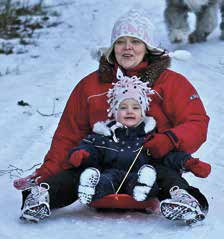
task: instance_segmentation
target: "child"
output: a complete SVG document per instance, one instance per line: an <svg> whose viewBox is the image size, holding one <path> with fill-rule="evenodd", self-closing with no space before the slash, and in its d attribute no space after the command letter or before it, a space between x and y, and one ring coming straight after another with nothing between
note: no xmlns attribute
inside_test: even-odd
<svg viewBox="0 0 224 239"><path fill-rule="evenodd" d="M143 144L145 136L153 131L156 125L155 120L151 117L145 117L145 112L149 105L147 94L152 93L150 88L147 87L147 83L143 83L136 77L129 78L123 76L121 71L118 69L117 77L119 80L108 93L110 108L109 116L113 115L117 121L97 122L94 126L93 133L83 140L78 148L73 149L70 153L70 161L75 167L81 164L85 167L92 166L96 167L87 168L80 176L80 183L78 191L78 195L81 203L88 204L93 201L115 192L119 187L122 181ZM149 163L149 156L145 153L140 153L125 181L120 191L126 193L134 197L135 200L142 201L157 194L159 189L154 183L156 179L156 171Z"/></svg>
<svg viewBox="0 0 224 239"><path fill-rule="evenodd" d="M153 133L156 129L156 125L155 120L151 117L145 117L145 111L150 107L150 100L149 95L154 93L151 89L147 87L147 83L140 81L136 76L130 77L123 76L122 72L118 68L117 77L119 80L108 93L110 107L109 110L109 116L114 116L115 120L107 122L98 122L94 125L93 134L82 140L80 146L71 150L69 159L73 166L78 167L81 165L88 168L80 175L80 183L78 191L78 195L81 203L88 204L109 194L112 194L116 192L140 149L143 144L146 136L153 137ZM120 192L129 194L137 201L143 201L156 196L159 189L156 183L156 171L152 165L154 160L148 155L146 150L142 150L139 155L130 172L125 180ZM156 162L178 170L191 170L196 176L207 177L210 172L210 165L192 157L184 152L171 152L166 156ZM201 168L204 173L201 174Z"/></svg>

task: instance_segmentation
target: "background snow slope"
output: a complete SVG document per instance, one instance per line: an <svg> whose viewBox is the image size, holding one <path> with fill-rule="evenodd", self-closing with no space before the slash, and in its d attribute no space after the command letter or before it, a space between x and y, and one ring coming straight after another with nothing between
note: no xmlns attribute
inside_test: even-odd
<svg viewBox="0 0 224 239"><path fill-rule="evenodd" d="M25 176L31 172L26 170L41 162L48 149L62 111L71 91L80 79L96 69L99 64L91 58L90 51L97 46L108 46L112 27L115 19L132 7L140 7L146 10L156 26L156 31L160 44L170 50L177 49L186 49L192 53L192 60L185 62L173 60L172 69L182 73L194 84L204 102L207 112L211 118L209 127L208 140L195 155L200 158L212 163L212 174L206 179L199 179L189 174L185 176L194 186L199 187L209 200L210 210L206 219L200 226L187 227L167 220L158 215L149 215L131 212L102 214L81 206L78 202L68 207L54 211L49 219L38 224L26 224L19 220L21 200L20 192L12 188L12 182L18 173L14 172L14 178L7 173L0 177L0 209L1 213L0 222L0 238L20 239L79 238L105 238L109 239L132 238L171 239L186 238L219 238L224 231L224 206L224 168L223 153L224 129L223 125L224 101L223 89L224 65L224 43L218 39L220 33L218 27L205 43L190 45L189 44L171 45L168 40L163 17L163 13L165 1L161 0L154 1L142 0L140 6L138 0L99 0L65 1L56 0L47 2L57 5L66 2L71 4L62 4L54 9L62 13L59 20L63 23L55 28L44 29L38 32L37 39L38 46L28 46L28 54L0 56L0 73L11 72L0 77L0 170L6 169L11 164L25 171L21 176ZM29 103L30 107L21 107L16 104L21 100ZM54 116L48 117L41 116L37 111L46 114L55 113ZM191 15L191 23L193 27L194 17Z"/></svg>

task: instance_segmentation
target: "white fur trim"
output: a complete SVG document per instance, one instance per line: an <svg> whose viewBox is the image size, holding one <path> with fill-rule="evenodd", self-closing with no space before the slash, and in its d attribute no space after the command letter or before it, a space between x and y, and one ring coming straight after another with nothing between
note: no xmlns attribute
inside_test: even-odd
<svg viewBox="0 0 224 239"><path fill-rule="evenodd" d="M99 121L94 124L93 128L93 132L96 133L106 136L110 136L112 135L111 128L108 127L108 124L112 121L108 120L106 121ZM145 125L144 129L145 133L148 133L154 129L155 129L156 125L156 122L154 118L152 117L144 117L144 121ZM121 127L122 126L121 124L117 127Z"/></svg>
<svg viewBox="0 0 224 239"><path fill-rule="evenodd" d="M105 136L111 136L111 132L110 128L106 125L111 121L98 121L100 122L96 122L93 127L93 132L104 135Z"/></svg>
<svg viewBox="0 0 224 239"><path fill-rule="evenodd" d="M156 125L156 121L155 121L154 117L145 117L144 120L145 125L144 129L145 133L148 133L154 129L155 129Z"/></svg>

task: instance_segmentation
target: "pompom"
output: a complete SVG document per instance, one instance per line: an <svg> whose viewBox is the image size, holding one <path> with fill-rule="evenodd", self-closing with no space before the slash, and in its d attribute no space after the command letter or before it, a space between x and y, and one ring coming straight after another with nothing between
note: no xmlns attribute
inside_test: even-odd
<svg viewBox="0 0 224 239"><path fill-rule="evenodd" d="M177 50L173 52L169 52L168 55L172 58L179 60L185 61L191 58L191 56L192 56L190 52L186 50Z"/></svg>

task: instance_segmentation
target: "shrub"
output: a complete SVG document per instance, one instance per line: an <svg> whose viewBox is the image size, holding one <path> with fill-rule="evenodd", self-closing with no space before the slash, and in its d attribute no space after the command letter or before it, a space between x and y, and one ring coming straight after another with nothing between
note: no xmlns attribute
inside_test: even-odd
<svg viewBox="0 0 224 239"><path fill-rule="evenodd" d="M4 52L5 46L5 40L15 39L19 39L19 44L26 44L31 41L25 40L32 37L35 30L40 29L46 26L49 19L49 12L44 8L43 4L44 0L37 0L36 3L32 3L28 0L0 0L0 37L4 42L4 47L2 42L0 48L0 54L2 53L9 54L13 53L13 50L8 51ZM53 24L56 25L58 24Z"/></svg>

